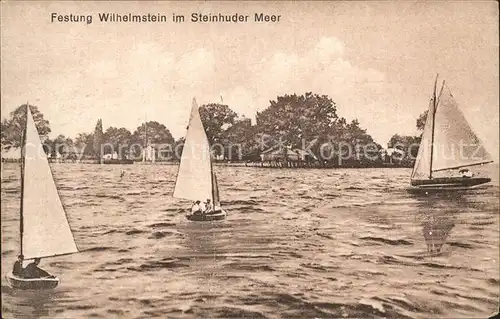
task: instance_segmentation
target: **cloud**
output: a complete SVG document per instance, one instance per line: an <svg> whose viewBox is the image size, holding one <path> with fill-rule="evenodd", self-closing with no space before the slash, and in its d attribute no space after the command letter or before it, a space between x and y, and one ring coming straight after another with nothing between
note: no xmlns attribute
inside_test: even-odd
<svg viewBox="0 0 500 319"><path fill-rule="evenodd" d="M198 48L200 49L193 50L183 55L176 63L175 68L178 76L177 79L181 80L183 84L193 87L205 83L212 77L215 71L215 58L213 52L207 50L203 48Z"/></svg>
<svg viewBox="0 0 500 319"><path fill-rule="evenodd" d="M365 97L363 103L371 103L375 102L385 80L385 74L374 69L355 65L343 57L345 47L343 42L334 37L322 37L311 49L302 54L277 52L261 60L261 63L253 68L254 77L251 83L255 83L255 89L260 94L254 94L258 99L254 101L263 108L268 105L267 100L282 94L295 93L301 94L308 90L321 94L329 94L336 102L353 93ZM259 96L266 97L259 100Z"/></svg>
<svg viewBox="0 0 500 319"><path fill-rule="evenodd" d="M304 52L272 51L263 56L257 64L240 64L236 70L234 65L227 65L223 55L225 51L212 51L206 46L187 46L185 50L174 52L166 43L136 39L127 49L109 50L93 49L86 52L93 55L84 63L75 63L73 70L66 70L52 78L53 87L64 88L51 91L51 99L60 101L48 113L56 131L56 126L66 127L84 116L90 124L78 124L81 130L92 125L98 117L104 118L105 126L123 126L134 130L147 115L148 119L156 119L166 125L177 138L184 133L192 97L196 97L200 105L213 102L218 103L222 94L225 103L239 114L254 118L256 112L265 108L279 95L293 93L302 94L307 91L330 95L339 105L339 115L349 118L359 117L364 125L362 116L369 113L359 105L375 104L379 96L377 84L385 78L384 74L376 70L354 65L344 57L345 44L336 37L322 37ZM63 109L75 105L75 97L81 95L76 102L83 110L63 120L54 115ZM244 75L244 81L231 81L231 73ZM127 113L136 108L145 109ZM40 90L45 86L39 82Z"/></svg>
<svg viewBox="0 0 500 319"><path fill-rule="evenodd" d="M263 61L258 73L258 77L267 78L270 83L272 88L276 86L272 83L281 83L280 87L294 89L300 87L304 87L304 83L316 90L326 90L331 91L336 86L340 86L346 88L361 84L374 84L381 83L385 77L383 73L373 69L365 69L354 65L350 62L343 58L344 45L338 38L328 38L324 37L319 40L317 44L308 51L302 56L297 56L297 54L275 53L268 59Z"/></svg>
<svg viewBox="0 0 500 319"><path fill-rule="evenodd" d="M334 37L322 37L308 50L300 54L296 52L275 52L262 58L258 64L249 67L248 72L251 76L244 83L228 88L222 92L224 99L224 104L227 104L240 115L245 115L253 119L256 112L269 106L269 100L274 100L279 95L296 93L301 94L310 91L315 93L328 95L337 103L339 116L345 117L349 120L356 118L360 119L361 124L376 136L379 135L386 139L385 128L379 128L373 120L370 107L380 109L377 113L383 122L384 118L383 110L388 101L382 99L383 84L386 79L385 74L377 70L357 65L347 60L344 56L345 47L343 42ZM219 97L215 100L211 101L219 102Z"/></svg>
<svg viewBox="0 0 500 319"><path fill-rule="evenodd" d="M175 68L175 58L174 54L166 50L155 43L141 42L136 42L130 49L128 54L124 55L123 61L121 63L122 69L120 73L125 77L133 78L133 81L140 87L147 89L151 86L151 82L157 83L163 81Z"/></svg>
<svg viewBox="0 0 500 319"><path fill-rule="evenodd" d="M238 86L233 89L225 92L221 92L223 99L223 103L228 105L236 112L241 115L245 115L249 117L254 117L256 110L256 106L255 101L259 99L255 91L249 89L242 86Z"/></svg>
<svg viewBox="0 0 500 319"><path fill-rule="evenodd" d="M322 37L317 44L316 47L317 50L323 52L330 54L335 54L342 55L344 51L344 44L342 41L335 37Z"/></svg>
<svg viewBox="0 0 500 319"><path fill-rule="evenodd" d="M133 46L121 65L126 66L127 70L123 70L123 77L133 77L136 84L151 96L159 93L151 91L164 90L163 94L174 91L181 87L194 89L205 83L213 76L215 69L215 58L213 52L203 48L195 48L181 55L176 55L172 52L169 52L166 47L156 43L138 43Z"/></svg>

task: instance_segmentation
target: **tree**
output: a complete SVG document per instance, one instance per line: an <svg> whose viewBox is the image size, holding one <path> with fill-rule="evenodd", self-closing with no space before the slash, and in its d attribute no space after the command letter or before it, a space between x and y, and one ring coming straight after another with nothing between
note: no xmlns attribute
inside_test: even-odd
<svg viewBox="0 0 500 319"><path fill-rule="evenodd" d="M1 144L7 148L14 147L21 147L21 141L22 133L26 125L26 110L27 104L23 104L10 113L10 119L4 119L1 124ZM44 119L44 115L39 111L38 106L30 105L30 109L39 135L43 142L51 131L49 121Z"/></svg>
<svg viewBox="0 0 500 319"><path fill-rule="evenodd" d="M101 160L103 154L101 154L101 149L103 142L103 135L102 120L98 119L94 132L93 137L93 141L92 145L93 151L93 157L97 159Z"/></svg>
<svg viewBox="0 0 500 319"><path fill-rule="evenodd" d="M94 138L93 134L83 133L79 133L75 139L74 144L74 145L78 150L82 150L83 148L83 154L84 156L93 157L94 153L93 142L94 142Z"/></svg>
<svg viewBox="0 0 500 319"><path fill-rule="evenodd" d="M262 143L269 148L280 147L286 157L288 147L302 149L310 154L305 159L319 158L322 163L334 161L342 155L345 160L347 155L353 159L360 160L364 158L358 154L372 153L366 158L378 158L378 151L381 147L373 141L372 137L365 130L361 128L357 119L348 124L345 119L338 116L335 102L326 95L320 95L308 92L300 96L295 94L291 95L279 96L276 101L271 101L269 107L256 115L258 131L265 140L267 135L268 143ZM366 153L355 152L346 153L358 146L362 146Z"/></svg>
<svg viewBox="0 0 500 319"><path fill-rule="evenodd" d="M170 132L166 126L155 121L150 121L143 124L136 129L132 135L132 140L134 144L143 147L135 148L133 150L135 156L140 155L140 150L148 146L148 145L152 145L156 150L156 154L160 154L161 150L169 150L163 146L168 145L171 147L174 147L175 140Z"/></svg>
<svg viewBox="0 0 500 319"><path fill-rule="evenodd" d="M250 119L243 118L235 120L235 124L230 127L223 132L224 158L228 160L257 159L259 154L259 146L256 139L257 131L257 127L252 125Z"/></svg>
<svg viewBox="0 0 500 319"><path fill-rule="evenodd" d="M418 150L421 138L414 136L403 136L396 134L391 137L388 144L389 148L394 148L396 153L393 153L393 158L396 158L402 164L409 166L413 166L416 157L418 153Z"/></svg>
<svg viewBox="0 0 500 319"><path fill-rule="evenodd" d="M104 146L103 150L104 154L107 154L117 152L119 159L121 159L128 156L131 144L132 138L132 134L125 128L121 128L109 127L103 135Z"/></svg>
<svg viewBox="0 0 500 319"><path fill-rule="evenodd" d="M186 138L182 137L175 141L173 149L174 157L175 160L180 160L182 155L183 147L184 147L185 139Z"/></svg>
<svg viewBox="0 0 500 319"><path fill-rule="evenodd" d="M2 146L6 146L10 143L7 142L8 136L9 126L8 121L7 119L3 119L1 123L0 122L1 127L0 131L1 135L1 144ZM10 146L9 147L10 149Z"/></svg>
<svg viewBox="0 0 500 319"><path fill-rule="evenodd" d="M285 159L288 152L288 147L302 149L309 153L308 159L320 158L322 163L342 158L343 160L356 161L356 165L380 160L379 152L381 148L365 130L356 119L349 123L344 119L338 116L335 102L326 95L320 95L308 92L301 96L295 95L278 96L276 101L270 101L270 106L262 112L258 112L256 117L257 123L257 136L261 136L262 144L269 149L278 147L284 151Z"/></svg>
<svg viewBox="0 0 500 319"><path fill-rule="evenodd" d="M142 144L174 144L174 139L171 133L166 126L155 121L148 121L150 122L144 123L135 130L133 134L134 142ZM147 142L145 140L147 136Z"/></svg>
<svg viewBox="0 0 500 319"><path fill-rule="evenodd" d="M423 131L425 126L426 120L427 120L428 110L421 114L420 115L418 119L417 118L416 125L418 130Z"/></svg>
<svg viewBox="0 0 500 319"><path fill-rule="evenodd" d="M344 131L343 129L341 140L346 143L350 146L352 151L351 156L349 159L352 160L356 159L357 161L366 162L375 161L379 159L379 152L382 148L379 144L374 142L373 138L367 133L366 129L361 128L358 120L354 119L350 123L346 125Z"/></svg>
<svg viewBox="0 0 500 319"><path fill-rule="evenodd" d="M235 119L238 117L237 113L232 110L226 105L212 103L200 107L200 116L206 132L208 140L211 145L222 142L222 134L224 130L235 123Z"/></svg>
<svg viewBox="0 0 500 319"><path fill-rule="evenodd" d="M49 156L53 157L57 157L59 155L57 154L64 155L68 154L72 152L73 152L73 146L74 144L71 138L65 136L61 134L54 139L52 141L51 139L47 139L44 143L44 149Z"/></svg>
<svg viewBox="0 0 500 319"><path fill-rule="evenodd" d="M270 106L263 111L257 113L256 119L259 132L270 135L275 143L280 140L279 144L285 146L300 147L313 141L326 140L326 138L335 126L339 118L336 112L336 105L331 98L325 95L320 95L309 92L299 96L295 94L282 96L278 96L276 101L270 101Z"/></svg>

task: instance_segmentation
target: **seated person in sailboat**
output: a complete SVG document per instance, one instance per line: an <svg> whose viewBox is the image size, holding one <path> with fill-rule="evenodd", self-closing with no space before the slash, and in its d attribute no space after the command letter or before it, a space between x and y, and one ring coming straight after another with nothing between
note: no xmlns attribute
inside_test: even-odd
<svg viewBox="0 0 500 319"><path fill-rule="evenodd" d="M39 268L38 265L40 262L40 258L35 258L33 262L27 265L23 272L23 278L45 278L43 277L56 278L47 272Z"/></svg>
<svg viewBox="0 0 500 319"><path fill-rule="evenodd" d="M203 211L206 213L208 213L212 211L213 209L213 205L212 207L211 200L209 199L207 199L206 205L206 209Z"/></svg>
<svg viewBox="0 0 500 319"><path fill-rule="evenodd" d="M201 213L202 211L201 206L200 208L200 204L201 202L199 200L195 202L192 207L191 212L192 214Z"/></svg>
<svg viewBox="0 0 500 319"><path fill-rule="evenodd" d="M12 272L12 274L16 276L21 277L23 271L23 267L22 265L24 256L19 254L18 259L14 264Z"/></svg>
<svg viewBox="0 0 500 319"><path fill-rule="evenodd" d="M201 201L199 201L200 212L203 213L205 213L206 209L206 205L205 202Z"/></svg>
<svg viewBox="0 0 500 319"><path fill-rule="evenodd" d="M459 172L459 174L461 174L463 178L469 178L473 177L472 171L471 173L468 169L461 169Z"/></svg>

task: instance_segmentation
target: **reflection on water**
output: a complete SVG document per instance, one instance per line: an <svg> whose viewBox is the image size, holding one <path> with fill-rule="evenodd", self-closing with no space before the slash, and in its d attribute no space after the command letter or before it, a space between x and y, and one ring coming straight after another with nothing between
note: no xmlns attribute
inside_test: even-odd
<svg viewBox="0 0 500 319"><path fill-rule="evenodd" d="M168 165L107 165L53 164L54 174L80 253L43 260L43 268L61 279L58 289L40 294L11 290L2 279L2 315L7 318L229 318L334 317L376 318L487 317L497 307L499 298L499 225L498 180L492 186L458 195L417 196L406 193L411 169L385 169L279 170L237 167L216 167L222 203L229 215L226 221L201 223L187 221L182 211L192 203L171 198L177 167ZM19 241L19 171L17 165L7 163L2 170L2 278L9 272L18 253ZM488 175L498 176L498 170Z"/></svg>
<svg viewBox="0 0 500 319"><path fill-rule="evenodd" d="M12 315L17 318L21 318L27 316L30 318L49 317L49 307L53 300L56 291L47 290L41 291L25 291L12 289L8 286L2 286L2 292L11 296L9 304L8 312L12 312Z"/></svg>
<svg viewBox="0 0 500 319"><path fill-rule="evenodd" d="M448 192L425 195L413 195L417 202L417 209L422 227L422 231L427 247L427 252L431 254L438 254L442 252L443 247L459 219L472 211L476 211L478 207L475 207L474 203L467 200L472 192L464 191L459 192ZM480 211L471 216L480 217ZM481 188L484 189L491 189L491 186ZM464 220L464 224L473 220Z"/></svg>
<svg viewBox="0 0 500 319"><path fill-rule="evenodd" d="M422 232L427 245L427 252L434 254L440 253L445 243L453 228L461 211L460 207L467 207L467 199L460 193L448 193L440 194L439 193L432 195L419 198L418 211L422 218Z"/></svg>
<svg viewBox="0 0 500 319"><path fill-rule="evenodd" d="M443 215L430 212L426 219L423 223L423 234L427 244L427 251L431 253L439 253L446 242L446 240L455 225L454 221L455 217L452 215Z"/></svg>

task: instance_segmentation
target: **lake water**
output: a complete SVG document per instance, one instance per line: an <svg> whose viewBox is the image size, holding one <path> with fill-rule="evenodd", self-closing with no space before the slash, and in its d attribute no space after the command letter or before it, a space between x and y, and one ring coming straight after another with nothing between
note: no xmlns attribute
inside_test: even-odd
<svg viewBox="0 0 500 319"><path fill-rule="evenodd" d="M411 169L339 169L323 170L216 167L222 203L229 213L227 220L213 223L188 222L180 211L191 203L171 198L178 166L52 164L54 175L81 253L42 260L41 267L60 277L60 286L54 290L41 292L11 290L4 279L17 256L19 243L19 170L17 164L5 164L2 169L1 208L2 236L2 314L4 318L270 318L356 317L361 318L485 318L497 311L499 300L499 201L498 165L491 167L489 173L494 179L490 187L451 196L419 197L406 193ZM445 244L439 254L428 254L426 245L432 241ZM126 174L120 179L122 169Z"/></svg>

